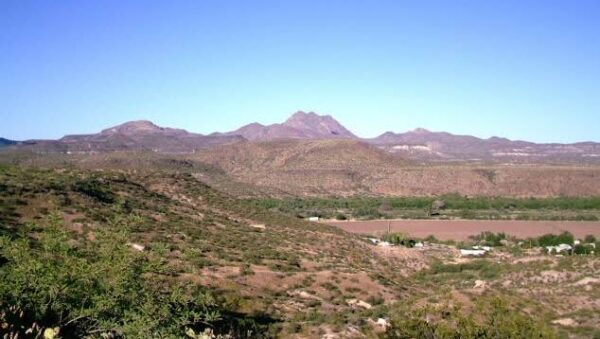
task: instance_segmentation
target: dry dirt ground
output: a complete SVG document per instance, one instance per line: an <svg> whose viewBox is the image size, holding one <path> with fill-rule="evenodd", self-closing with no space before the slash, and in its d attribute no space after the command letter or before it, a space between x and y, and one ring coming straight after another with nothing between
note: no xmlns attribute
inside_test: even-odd
<svg viewBox="0 0 600 339"><path fill-rule="evenodd" d="M327 221L327 224L335 226L352 233L375 234L387 231L389 222L391 231L406 233L414 237L423 238L432 235L441 240L467 240L469 236L476 235L487 231L497 233L502 232L520 238L535 237L550 233L556 234L566 231L571 232L575 237L582 238L590 234L600 237L600 222L568 221L517 221L511 220L507 221L493 220L373 220L369 221Z"/></svg>

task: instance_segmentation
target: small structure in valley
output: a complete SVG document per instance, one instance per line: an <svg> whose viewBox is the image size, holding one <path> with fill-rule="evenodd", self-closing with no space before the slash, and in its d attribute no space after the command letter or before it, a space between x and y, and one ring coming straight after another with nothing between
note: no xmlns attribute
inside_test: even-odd
<svg viewBox="0 0 600 339"><path fill-rule="evenodd" d="M573 247L571 245L567 244L560 244L556 246L546 246L546 251L550 254L559 254L564 252L565 253L570 253L573 249Z"/></svg>
<svg viewBox="0 0 600 339"><path fill-rule="evenodd" d="M482 256L486 254L487 253L485 250L481 249L460 249L460 252L461 256Z"/></svg>
<svg viewBox="0 0 600 339"><path fill-rule="evenodd" d="M475 245L470 248L466 249L460 249L461 256L482 256L489 252L493 249L491 246L483 246Z"/></svg>

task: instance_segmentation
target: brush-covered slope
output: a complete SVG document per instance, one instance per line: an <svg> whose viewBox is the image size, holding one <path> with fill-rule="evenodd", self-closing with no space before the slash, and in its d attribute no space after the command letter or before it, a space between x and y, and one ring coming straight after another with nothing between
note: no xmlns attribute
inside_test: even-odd
<svg viewBox="0 0 600 339"><path fill-rule="evenodd" d="M194 155L195 159L220 169L234 180L256 186L275 195L343 196L361 194L404 196L424 196L456 193L468 196L548 197L553 196L600 196L600 167L535 165L489 166L462 165L442 166L415 166L378 148L358 141L344 140L319 140L315 141L285 141L254 143L241 143L207 150Z"/></svg>
<svg viewBox="0 0 600 339"><path fill-rule="evenodd" d="M560 258L549 256L544 261L520 261L505 251L494 255L493 260L458 258L456 248L439 244L423 249L377 246L361 238L332 227L304 221L267 210L217 192L188 174L175 171L142 170L124 171L59 168L51 170L1 166L0 175L0 333L37 336L58 331L61 337L163 338L200 337L199 331L207 330L237 338L376 338L424 337L433 331L455 337L510 337L516 333L525 337L554 338L558 336L549 321L560 316L577 317L577 328L565 328L563 335L591 334L597 326L593 291L577 284L585 275L597 276L598 262L586 257ZM557 269L565 270L566 283L549 284L535 279ZM561 308L552 306L559 297Z"/></svg>
<svg viewBox="0 0 600 339"><path fill-rule="evenodd" d="M41 154L12 150L0 151L0 163L59 168L69 165L80 168L137 171L175 171L189 174L217 189L239 197L298 196L347 196L361 194L388 196L430 196L456 193L465 196L544 197L577 196L600 196L600 166L540 165L414 165L375 147L357 141L345 140L282 140L271 142L243 142L201 151L194 154L164 154L148 151L133 152L129 151L92 154Z"/></svg>
<svg viewBox="0 0 600 339"><path fill-rule="evenodd" d="M350 140L313 140L309 141L291 140L253 143L249 142L215 148L195 154L194 159L220 168L234 179L261 187L276 189L283 193L304 194L352 194L369 191L364 185L364 181L369 180L368 176L378 170L387 172L406 164L403 160L362 142Z"/></svg>
<svg viewBox="0 0 600 339"><path fill-rule="evenodd" d="M307 222L264 210L218 193L187 174L160 171L126 172L64 169L46 170L2 166L0 172L0 243L11 242L31 237L32 247L36 240L45 241L48 235L44 230L50 224L67 230L62 248L53 237L48 246L59 246L40 254L71 260L69 253L93 251L95 244L112 246L104 240L110 233L123 231L126 226L122 221L131 217L136 222L126 227L131 231L125 240L113 240L117 242L128 241L132 252L139 251L156 265L160 264L160 272L151 270L136 278L151 281L160 277L155 283L163 287L186 283L213 296L224 323L218 321L210 324L223 331L233 331L235 337L247 337L243 332L235 332L241 328L253 331L253 337L263 337L262 331L285 332L290 330L280 326L297 322L308 331L333 322L332 314L340 314L351 323L360 323L361 313L346 302L349 297L390 302L398 299L405 291L400 275L408 270L403 261L391 261L376 252L364 240L332 227ZM95 321L90 322L90 317L98 317L111 325L98 333L139 333L130 328L118 328L120 319L106 319L102 312L94 312L103 306L95 302L80 305L80 300L60 300L56 310L63 310L64 302L78 306L59 318L35 316L38 305L33 301L26 305L24 322L33 319L63 328L63 333L76 324L79 335L95 328ZM9 268L25 274L18 262L11 262L19 248L11 247L0 248L0 277ZM35 284L47 283L51 289L62 281L88 284L79 276L50 278L53 267L48 270L48 280L37 280L31 283L32 288L46 288ZM12 293L8 281L0 282L0 292L22 300L26 295ZM95 297L102 298L110 296L111 286L101 287L108 290L93 291ZM306 323L303 319L318 313L322 317L319 324ZM168 316L175 318L186 309L175 305ZM188 325L195 328L195 322L168 330L179 331L181 338ZM116 256L128 257L123 248L114 243ZM78 261L71 264L87 273L87 264ZM351 288L351 295L340 294L346 288ZM161 326L158 319L146 326ZM110 283L100 276L99 280L101 284ZM0 310L7 306L0 299ZM118 282L117 273L109 271ZM86 309L94 315L85 314Z"/></svg>

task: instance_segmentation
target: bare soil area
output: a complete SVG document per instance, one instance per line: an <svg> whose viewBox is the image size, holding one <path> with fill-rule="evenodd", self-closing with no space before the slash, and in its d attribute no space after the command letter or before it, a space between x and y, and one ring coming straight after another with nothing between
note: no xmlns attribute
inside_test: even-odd
<svg viewBox="0 0 600 339"><path fill-rule="evenodd" d="M327 224L341 228L349 232L367 234L376 234L387 231L389 222L391 232L404 232L414 237L423 238L432 235L441 240L466 240L472 235L476 235L487 231L496 233L501 232L520 238L535 237L550 233L556 234L566 231L570 232L576 237L581 238L591 234L600 237L600 222L572 221L517 221L511 220L507 221L495 220L372 220L368 221L326 221Z"/></svg>

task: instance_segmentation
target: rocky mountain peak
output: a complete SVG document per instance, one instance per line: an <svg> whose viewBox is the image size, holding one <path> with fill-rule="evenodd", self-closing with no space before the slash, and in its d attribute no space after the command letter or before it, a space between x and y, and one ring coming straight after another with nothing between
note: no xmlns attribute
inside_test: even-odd
<svg viewBox="0 0 600 339"><path fill-rule="evenodd" d="M424 128L417 128L413 130L412 129L411 133L418 134L427 134L432 133L432 132Z"/></svg>
<svg viewBox="0 0 600 339"><path fill-rule="evenodd" d="M291 127L301 131L308 136L315 137L336 137L355 138L357 137L339 123L339 122L329 115L319 115L313 112L308 112L298 111L289 118L283 123L284 126Z"/></svg>
<svg viewBox="0 0 600 339"><path fill-rule="evenodd" d="M124 123L101 131L101 134L105 135L118 133L123 134L136 134L158 132L165 129L156 125L150 121L146 120L138 120Z"/></svg>

